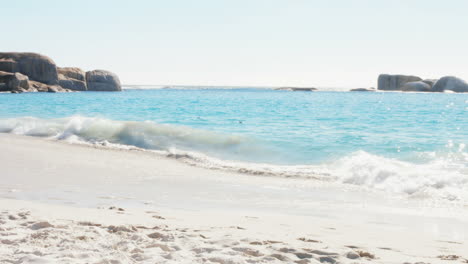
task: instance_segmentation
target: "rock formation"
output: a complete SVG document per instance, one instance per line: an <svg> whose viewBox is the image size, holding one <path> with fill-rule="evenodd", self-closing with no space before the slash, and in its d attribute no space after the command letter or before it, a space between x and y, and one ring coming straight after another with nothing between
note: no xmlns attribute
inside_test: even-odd
<svg viewBox="0 0 468 264"><path fill-rule="evenodd" d="M14 73L0 71L0 91L9 91L22 92L23 90L27 90L30 88L29 83L29 78L26 76L18 72Z"/></svg>
<svg viewBox="0 0 468 264"><path fill-rule="evenodd" d="M355 92L374 92L377 90L373 87L369 88L355 88L350 90L350 91Z"/></svg>
<svg viewBox="0 0 468 264"><path fill-rule="evenodd" d="M461 79L456 77L450 76L446 76L439 79L422 79L416 76L400 75L395 75L381 74L378 78L378 90L390 91L427 92L440 92L451 91L455 92L460 93L468 92L468 83Z"/></svg>
<svg viewBox="0 0 468 264"><path fill-rule="evenodd" d="M0 70L8 72L18 72L28 76L30 80L32 80L47 84L58 84L58 78L57 69L53 60L48 57L39 54L33 53L19 53L13 52L11 53L0 53Z"/></svg>
<svg viewBox="0 0 468 264"><path fill-rule="evenodd" d="M391 91L399 91L405 84L409 82L413 82L422 81L420 77L408 75L398 75L380 74L378 78L378 90Z"/></svg>
<svg viewBox="0 0 468 264"><path fill-rule="evenodd" d="M434 85L432 90L436 92L451 91L455 92L460 93L468 92L468 84L463 80L459 78L451 76L445 76L438 80Z"/></svg>
<svg viewBox="0 0 468 264"><path fill-rule="evenodd" d="M96 91L121 91L120 79L114 74L107 71L99 70L92 71L85 73L82 69L70 67L61 68L57 67L54 61L46 56L34 53L0 52L0 91L4 91L17 93L26 92L56 92L79 91L85 91L89 90Z"/></svg>
<svg viewBox="0 0 468 264"><path fill-rule="evenodd" d="M280 88L276 88L275 90L279 90L294 91L316 91L317 89L318 88L308 87L278 87Z"/></svg>
<svg viewBox="0 0 468 264"><path fill-rule="evenodd" d="M408 82L404 84L401 88L402 91L424 92L430 92L432 87L430 85L423 81L418 81L414 82Z"/></svg>
<svg viewBox="0 0 468 264"><path fill-rule="evenodd" d="M67 67L63 68L58 68L58 73L59 85L64 88L70 89L76 91L86 91L87 89L86 78L86 73L82 70L78 68L72 67Z"/></svg>
<svg viewBox="0 0 468 264"><path fill-rule="evenodd" d="M119 78L114 74L110 72L102 70L93 70L95 71L90 71L86 72L86 79L89 92L90 91L121 91L121 86Z"/></svg>
<svg viewBox="0 0 468 264"><path fill-rule="evenodd" d="M434 85L438 80L439 79L425 79L421 82L427 83L426 84L430 85L432 91L432 88Z"/></svg>

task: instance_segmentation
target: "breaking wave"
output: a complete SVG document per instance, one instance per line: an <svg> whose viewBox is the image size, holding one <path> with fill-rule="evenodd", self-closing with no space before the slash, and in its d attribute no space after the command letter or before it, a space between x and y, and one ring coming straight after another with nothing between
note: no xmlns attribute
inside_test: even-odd
<svg viewBox="0 0 468 264"><path fill-rule="evenodd" d="M254 157L268 153L268 149L254 140L244 136L223 134L180 126L160 124L148 121L141 122L133 121L116 121L107 119L74 116L60 119L42 119L30 117L0 119L0 132L32 136L44 137L76 143L83 143L118 148L136 148L150 151L173 158L192 165L213 169L225 170L257 175L322 180L354 185L415 197L428 197L441 198L454 201L468 201L468 155L462 146L457 152L444 154L432 153L418 153L425 156L426 163L414 163L380 156L361 151L357 151L333 161L311 165L279 165L237 161L231 157Z"/></svg>

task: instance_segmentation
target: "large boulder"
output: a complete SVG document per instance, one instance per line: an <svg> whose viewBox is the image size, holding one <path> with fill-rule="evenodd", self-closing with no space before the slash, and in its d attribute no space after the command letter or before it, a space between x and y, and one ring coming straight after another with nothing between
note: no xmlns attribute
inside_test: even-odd
<svg viewBox="0 0 468 264"><path fill-rule="evenodd" d="M398 91L407 83L412 82L423 81L420 77L408 75L398 75L381 74L378 78L378 90L391 91Z"/></svg>
<svg viewBox="0 0 468 264"><path fill-rule="evenodd" d="M18 64L15 60L7 58L6 58L1 59L0 57L0 71L9 72L19 72L19 68Z"/></svg>
<svg viewBox="0 0 468 264"><path fill-rule="evenodd" d="M29 81L31 89L32 90L40 92L49 92L53 93L58 92L69 92L70 90L62 88L62 87L58 85L54 85L46 84L40 82L34 81Z"/></svg>
<svg viewBox="0 0 468 264"><path fill-rule="evenodd" d="M431 86L425 82L423 81L417 81L415 82L409 82L404 84L401 88L402 91L423 92L430 92L431 90Z"/></svg>
<svg viewBox="0 0 468 264"><path fill-rule="evenodd" d="M102 70L94 70L86 72L86 79L88 91L121 91L121 86L119 78L114 74L108 71Z"/></svg>
<svg viewBox="0 0 468 264"><path fill-rule="evenodd" d="M0 91L26 91L30 89L29 81L28 77L20 73L13 73L0 71Z"/></svg>
<svg viewBox="0 0 468 264"><path fill-rule="evenodd" d="M73 90L78 91L86 91L87 89L86 78L86 73L82 70L80 68L70 67L66 67L62 68L58 68L58 71L59 85L64 88Z"/></svg>
<svg viewBox="0 0 468 264"><path fill-rule="evenodd" d="M6 52L0 52L0 71L15 72L19 72L23 74L28 76L30 80L32 80L47 84L58 84L58 75L56 66L53 60L46 56L35 53L28 53Z"/></svg>
<svg viewBox="0 0 468 264"><path fill-rule="evenodd" d="M459 78L452 76L445 76L438 80L434 85L432 89L433 91L438 92L442 92L448 90L455 92L463 93L464 92L468 92L468 84L463 80Z"/></svg>
<svg viewBox="0 0 468 264"><path fill-rule="evenodd" d="M82 69L75 67L58 67L59 78L61 75L67 78L73 79L81 81L85 81L86 75L86 74Z"/></svg>
<svg viewBox="0 0 468 264"><path fill-rule="evenodd" d="M430 85L431 89L432 89L432 88L438 80L439 79L425 79L421 82L427 83L426 84Z"/></svg>

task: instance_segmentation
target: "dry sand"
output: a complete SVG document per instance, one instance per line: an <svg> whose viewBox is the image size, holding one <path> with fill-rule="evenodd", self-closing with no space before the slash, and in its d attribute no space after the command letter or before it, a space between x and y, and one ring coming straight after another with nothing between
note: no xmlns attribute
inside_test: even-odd
<svg viewBox="0 0 468 264"><path fill-rule="evenodd" d="M425 199L415 200L348 186L309 180L262 177L198 168L167 158L139 151L125 151L74 145L42 139L0 134L0 263L406 263L468 263L468 209L466 205Z"/></svg>

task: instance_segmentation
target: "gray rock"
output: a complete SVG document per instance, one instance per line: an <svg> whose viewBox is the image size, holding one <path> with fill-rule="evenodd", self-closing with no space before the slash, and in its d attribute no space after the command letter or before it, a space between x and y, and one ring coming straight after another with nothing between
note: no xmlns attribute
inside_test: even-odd
<svg viewBox="0 0 468 264"><path fill-rule="evenodd" d="M57 85L50 85L52 86L48 86L47 91L47 92L51 93L64 92L66 92L62 89L63 88Z"/></svg>
<svg viewBox="0 0 468 264"><path fill-rule="evenodd" d="M60 74L69 79L73 79L81 81L86 81L86 74L82 69L75 67L58 67L58 72L59 76Z"/></svg>
<svg viewBox="0 0 468 264"><path fill-rule="evenodd" d="M398 75L380 74L378 78L378 90L391 91L396 91L401 90L402 86L409 82L413 82L422 81L421 77L406 75Z"/></svg>
<svg viewBox="0 0 468 264"><path fill-rule="evenodd" d="M433 87L432 90L436 92L442 92L448 90L455 92L461 93L468 92L468 84L463 80L459 78L451 76L445 76L447 77L443 77L436 82Z"/></svg>
<svg viewBox="0 0 468 264"><path fill-rule="evenodd" d="M59 84L61 87L75 91L86 91L87 89L86 82L70 79L62 80L64 79L59 79Z"/></svg>
<svg viewBox="0 0 468 264"><path fill-rule="evenodd" d="M46 56L35 53L28 53L6 52L0 52L0 71L17 72L21 73L28 76L30 80L32 80L47 84L58 84L58 75L56 66L53 60Z"/></svg>
<svg viewBox="0 0 468 264"><path fill-rule="evenodd" d="M59 80L58 82L61 87L72 90L77 91L86 91L87 89L86 78L86 73L82 70L78 68L71 67L67 67L65 68L58 68L58 76Z"/></svg>
<svg viewBox="0 0 468 264"><path fill-rule="evenodd" d="M439 79L425 79L421 82L427 83L426 84L430 85L431 89L433 87L438 80Z"/></svg>
<svg viewBox="0 0 468 264"><path fill-rule="evenodd" d="M316 91L317 89L318 88L308 87L278 87L280 88L276 88L275 90L279 90L294 91Z"/></svg>
<svg viewBox="0 0 468 264"><path fill-rule="evenodd" d="M86 72L86 79L88 91L121 91L121 86L119 78L114 74L110 72L103 70L95 70Z"/></svg>
<svg viewBox="0 0 468 264"><path fill-rule="evenodd" d="M355 88L350 90L350 91L355 92L374 92L376 91L375 88L371 87L372 88Z"/></svg>
<svg viewBox="0 0 468 264"><path fill-rule="evenodd" d="M431 86L428 84L422 81L419 81L415 82L409 82L404 84L401 88L402 91L406 91L421 92L430 92L431 90Z"/></svg>
<svg viewBox="0 0 468 264"><path fill-rule="evenodd" d="M5 59L0 59L0 71L11 72L17 72L19 71L19 67L17 62L16 61L12 59L4 58Z"/></svg>
<svg viewBox="0 0 468 264"><path fill-rule="evenodd" d="M53 93L58 92L66 92L66 89L63 89L61 86L57 85L50 85L42 83L35 81L29 81L31 89L34 89L39 92L49 92Z"/></svg>
<svg viewBox="0 0 468 264"><path fill-rule="evenodd" d="M28 77L18 72L14 73L0 71L0 83L4 84L0 87L0 91L14 91L16 90L21 91L25 90L26 91L30 88L29 81Z"/></svg>

